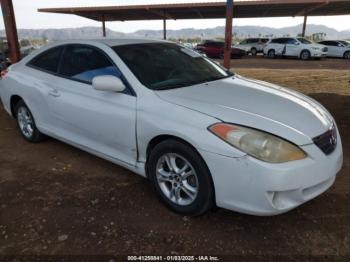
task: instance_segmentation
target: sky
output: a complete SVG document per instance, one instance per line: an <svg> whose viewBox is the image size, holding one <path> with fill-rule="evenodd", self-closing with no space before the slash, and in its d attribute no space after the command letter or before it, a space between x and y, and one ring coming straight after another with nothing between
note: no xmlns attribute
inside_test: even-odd
<svg viewBox="0 0 350 262"><path fill-rule="evenodd" d="M224 0L209 0L150 0L149 1L143 0L13 0L17 26L18 28L33 29L60 28L90 26L102 26L99 22L73 15L42 13L37 12L38 8L66 7L83 6L97 6L120 5L143 4L175 3L198 2L220 2ZM280 18L234 19L234 25L242 26L246 25L265 26L277 28L301 24L303 21L303 17L288 17L286 18ZM127 33L136 31L142 29L146 29L161 30L163 25L161 21L134 21L130 22L109 22L105 24L108 28L113 30ZM205 20L187 20L167 21L167 29L197 28L195 29L212 28L218 26L223 26L225 23L223 19L209 19ZM339 30L345 30L350 29L350 15L346 16L312 17L308 17L308 23L313 24L321 24ZM0 19L0 29L4 29L3 19Z"/></svg>

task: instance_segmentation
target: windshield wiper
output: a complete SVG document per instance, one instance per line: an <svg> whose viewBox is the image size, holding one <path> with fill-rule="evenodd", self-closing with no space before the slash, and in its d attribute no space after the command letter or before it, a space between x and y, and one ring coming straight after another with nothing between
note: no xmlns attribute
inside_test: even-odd
<svg viewBox="0 0 350 262"><path fill-rule="evenodd" d="M214 77L209 78L199 81L193 81L185 82L174 84L167 85L161 86L159 86L155 88L152 89L155 90L163 90L179 88L184 87L196 85L219 80L227 78L232 77L232 75L228 75L230 76Z"/></svg>

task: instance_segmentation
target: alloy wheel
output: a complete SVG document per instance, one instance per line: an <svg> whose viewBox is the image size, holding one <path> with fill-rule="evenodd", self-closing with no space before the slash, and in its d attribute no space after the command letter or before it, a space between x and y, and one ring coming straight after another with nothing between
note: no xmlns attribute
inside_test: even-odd
<svg viewBox="0 0 350 262"><path fill-rule="evenodd" d="M303 51L301 55L301 59L304 60L308 60L310 56L309 52L307 51Z"/></svg>
<svg viewBox="0 0 350 262"><path fill-rule="evenodd" d="M199 188L199 184L198 179L196 172L191 164L183 157L177 154L173 153L167 153L162 156L159 159L156 166L156 175L158 184L163 194L172 202L178 205L182 206L186 206L191 204L196 199L198 192Z"/></svg>
<svg viewBox="0 0 350 262"><path fill-rule="evenodd" d="M34 122L30 113L26 107L21 106L21 107L18 108L17 115L17 119L20 129L22 133L25 137L30 138L33 136L34 130Z"/></svg>

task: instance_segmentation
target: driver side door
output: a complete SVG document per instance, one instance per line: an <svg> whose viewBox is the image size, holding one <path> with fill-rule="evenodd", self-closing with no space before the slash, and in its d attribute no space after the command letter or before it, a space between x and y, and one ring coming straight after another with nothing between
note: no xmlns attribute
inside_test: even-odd
<svg viewBox="0 0 350 262"><path fill-rule="evenodd" d="M137 156L136 143L136 98L128 88L123 92L100 91L96 90L92 87L92 80L94 76L111 75L118 77L127 85L127 83L119 69L103 51L94 46L78 44L71 44L66 46L59 67L57 81L49 83L48 103L55 126L55 133L60 137L71 142L96 153L106 156L114 160L121 161L130 165L135 165Z"/></svg>

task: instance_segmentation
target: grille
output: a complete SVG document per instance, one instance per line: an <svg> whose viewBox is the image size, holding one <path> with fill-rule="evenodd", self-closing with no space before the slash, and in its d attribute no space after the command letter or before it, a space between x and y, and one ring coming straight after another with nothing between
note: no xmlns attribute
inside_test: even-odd
<svg viewBox="0 0 350 262"><path fill-rule="evenodd" d="M328 48L327 47L323 47L325 48L322 48L323 53L324 52L328 52Z"/></svg>
<svg viewBox="0 0 350 262"><path fill-rule="evenodd" d="M323 152L327 155L331 154L335 149L337 144L337 136L336 129L334 125L332 125L332 126L328 131L321 135L314 138L313 141L321 150Z"/></svg>

